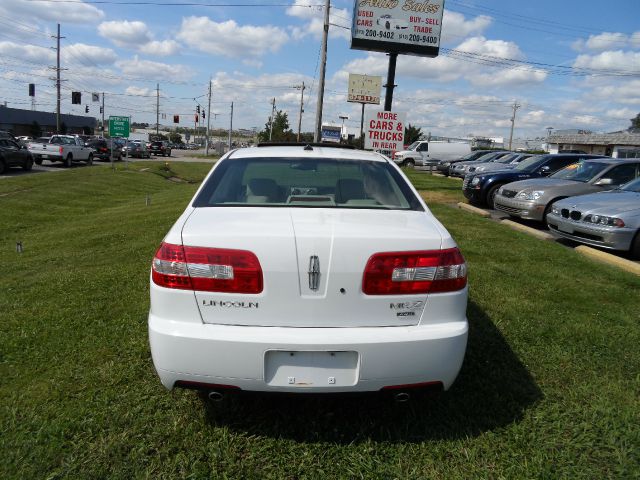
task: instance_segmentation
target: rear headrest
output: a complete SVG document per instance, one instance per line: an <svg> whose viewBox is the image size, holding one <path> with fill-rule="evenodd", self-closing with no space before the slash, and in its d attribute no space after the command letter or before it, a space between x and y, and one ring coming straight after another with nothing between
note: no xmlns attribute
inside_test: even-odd
<svg viewBox="0 0 640 480"><path fill-rule="evenodd" d="M335 199L336 203L345 203L350 200L357 199L362 199L366 198L362 181L355 179L339 179L336 184Z"/></svg>
<svg viewBox="0 0 640 480"><path fill-rule="evenodd" d="M275 201L278 194L278 187L275 181L276 180L264 178L254 178L248 181L248 197L263 197L263 201ZM253 199L257 201L257 198Z"/></svg>

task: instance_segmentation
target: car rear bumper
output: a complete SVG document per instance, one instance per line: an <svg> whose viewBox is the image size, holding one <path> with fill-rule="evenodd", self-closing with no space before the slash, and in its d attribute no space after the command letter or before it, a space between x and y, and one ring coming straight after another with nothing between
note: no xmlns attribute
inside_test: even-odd
<svg viewBox="0 0 640 480"><path fill-rule="evenodd" d="M584 222L578 222L561 217L550 213L547 217L547 222L550 228L551 234L578 242L607 249L626 251L630 249L636 231L634 229L602 226L596 225L590 225Z"/></svg>
<svg viewBox="0 0 640 480"><path fill-rule="evenodd" d="M152 356L156 370L164 386L170 390L179 382L192 382L199 385L225 385L249 391L312 393L332 393L377 391L385 387L419 384L427 382L442 382L444 389L449 389L461 367L466 349L468 326L466 317L459 321L406 327L326 328L252 327L180 322L165 319L149 313L149 334ZM333 353L339 364L331 365L323 361L308 363L315 354L322 359ZM286 365L273 365L273 358L287 358L290 354L292 360ZM340 364L338 359L341 355L350 357L350 363ZM300 365L296 364L296 358L301 358Z"/></svg>

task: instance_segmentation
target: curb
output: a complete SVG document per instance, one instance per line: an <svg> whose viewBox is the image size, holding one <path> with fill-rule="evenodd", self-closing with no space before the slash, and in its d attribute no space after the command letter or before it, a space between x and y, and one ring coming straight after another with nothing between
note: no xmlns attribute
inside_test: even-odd
<svg viewBox="0 0 640 480"><path fill-rule="evenodd" d="M490 218L491 214L488 212L484 210L462 202L460 202L457 204L460 209L479 215L485 218Z"/></svg>
<svg viewBox="0 0 640 480"><path fill-rule="evenodd" d="M521 232L526 233L535 237L542 240L548 240L552 241L556 239L551 235L551 234L537 230L527 226L506 219L499 222L513 229Z"/></svg>
<svg viewBox="0 0 640 480"><path fill-rule="evenodd" d="M640 275L640 265L626 259L620 258L616 256L584 245L575 247L575 251L587 257L610 265L619 268L636 275Z"/></svg>

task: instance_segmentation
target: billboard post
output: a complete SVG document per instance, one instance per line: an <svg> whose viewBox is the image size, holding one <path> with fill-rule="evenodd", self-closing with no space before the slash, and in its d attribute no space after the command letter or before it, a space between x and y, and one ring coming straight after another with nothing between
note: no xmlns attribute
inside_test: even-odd
<svg viewBox="0 0 640 480"><path fill-rule="evenodd" d="M348 81L348 94L347 101L353 103L360 103L362 107L360 135L360 139L363 139L364 113L365 104L374 104L379 105L380 101L382 82L382 77L378 76L370 76L350 73Z"/></svg>

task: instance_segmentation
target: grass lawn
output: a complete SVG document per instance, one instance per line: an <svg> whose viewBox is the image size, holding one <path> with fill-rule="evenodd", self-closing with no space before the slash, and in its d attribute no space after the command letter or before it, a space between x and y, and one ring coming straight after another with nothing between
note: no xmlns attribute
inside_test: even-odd
<svg viewBox="0 0 640 480"><path fill-rule="evenodd" d="M148 280L150 261L160 241L188 202L210 165L173 162L168 172L162 163L140 162L113 171L107 166L0 179L0 478L146 478L444 478L639 478L640 470L640 278L590 261L559 245L535 239L449 206L461 199L459 181L410 172L412 180L430 202L432 210L456 238L469 264L469 345L462 372L450 392L398 405L377 397L307 398L249 396L211 405L191 391L166 392L155 375L147 341ZM16 253L16 241L23 241L24 253Z"/></svg>

